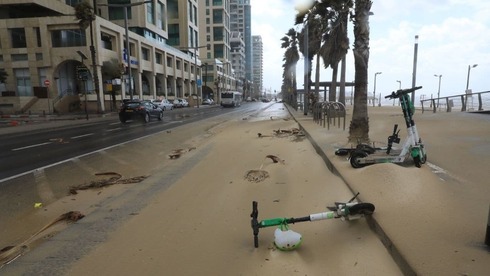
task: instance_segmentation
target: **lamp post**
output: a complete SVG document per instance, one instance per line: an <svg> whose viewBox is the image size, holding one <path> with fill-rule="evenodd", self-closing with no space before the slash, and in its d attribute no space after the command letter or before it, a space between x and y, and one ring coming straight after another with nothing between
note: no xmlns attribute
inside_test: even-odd
<svg viewBox="0 0 490 276"><path fill-rule="evenodd" d="M441 81L442 75L440 75L434 74L434 76L439 78L438 86L437 103L436 107L439 108L439 103L440 93Z"/></svg>
<svg viewBox="0 0 490 276"><path fill-rule="evenodd" d="M87 80L85 76L83 76L83 77L79 75L78 78L84 81L84 88L85 92L84 102L84 108L86 116L86 120L89 120L88 112L87 107ZM81 62L84 67L84 60L87 59L87 58L83 52L79 51L77 51L77 53L81 58ZM78 71L77 74L79 74Z"/></svg>
<svg viewBox="0 0 490 276"><path fill-rule="evenodd" d="M469 85L470 72L471 68L474 68L478 66L478 64L473 64L472 66L468 65L468 70L467 77L466 88L465 93L468 93Z"/></svg>
<svg viewBox="0 0 490 276"><path fill-rule="evenodd" d="M382 72L376 72L374 78L374 83L373 98L373 107L375 106L376 96L375 97L376 87L376 81L377 75L382 74Z"/></svg>
<svg viewBox="0 0 490 276"><path fill-rule="evenodd" d="M194 51L194 79L196 87L197 103L197 108L199 108L199 96L197 82L197 52L200 48L204 48L208 46L196 46L194 47L189 47L177 48L180 50L188 50L193 49ZM201 99L202 97L202 92L201 94Z"/></svg>
<svg viewBox="0 0 490 276"><path fill-rule="evenodd" d="M124 8L124 21L125 25L126 47L126 60L128 67L128 71L129 89L130 99L133 100L132 79L131 69L130 50L129 36L128 19L128 8L148 3L150 3L153 1L144 1L142 2L131 3L123 4L98 4L99 6L116 7Z"/></svg>
<svg viewBox="0 0 490 276"><path fill-rule="evenodd" d="M416 86L416 73L417 63L418 45L418 40L419 36L417 35L415 35L414 52L413 68L412 83L412 88ZM415 91L413 91L411 97L412 103L416 102L415 101Z"/></svg>
<svg viewBox="0 0 490 276"><path fill-rule="evenodd" d="M399 80L396 81L399 83L399 90L401 90L401 81ZM395 106L395 99L393 99L393 106Z"/></svg>

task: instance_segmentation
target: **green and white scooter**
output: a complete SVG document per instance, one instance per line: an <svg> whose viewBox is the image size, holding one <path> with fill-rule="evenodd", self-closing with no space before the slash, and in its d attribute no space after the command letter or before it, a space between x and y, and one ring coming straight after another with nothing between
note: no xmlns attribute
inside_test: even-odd
<svg viewBox="0 0 490 276"><path fill-rule="evenodd" d="M339 202L335 202L335 206L331 207L327 207L330 211L313 214L304 217L294 218L288 218L282 217L267 219L259 221L258 218L258 203L253 200L251 218L251 226L253 231L255 248L258 248L258 239L259 229L269 227L278 226L274 234L274 244L278 249L286 251L295 249L302 243L302 237L300 234L290 230L288 225L300 222L314 221L339 218L343 221L347 221L359 219L365 215L370 215L375 211L375 206L370 203L361 203L354 201L360 193L358 193L346 203Z"/></svg>
<svg viewBox="0 0 490 276"><path fill-rule="evenodd" d="M384 148L373 147L368 144L363 143L356 146L356 148L349 149L343 148L339 149L334 153L337 155L345 155L350 154L349 160L353 168L360 168L370 164L383 163L403 163L409 154L413 160L416 167L419 167L427 161L427 155L424 146L418 133L417 128L413 119L413 115L415 109L410 99L409 93L422 88L421 86L407 89L401 89L393 92L384 98L391 99L399 99L402 109L407 129L408 136L402 148L400 149L393 149L392 147L393 143L399 143L400 139L398 135L399 132L397 123L394 127L393 134L388 137L388 146Z"/></svg>

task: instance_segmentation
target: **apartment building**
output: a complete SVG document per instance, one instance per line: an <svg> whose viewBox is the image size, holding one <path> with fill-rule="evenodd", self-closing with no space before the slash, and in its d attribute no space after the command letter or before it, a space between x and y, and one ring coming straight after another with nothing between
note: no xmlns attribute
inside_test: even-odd
<svg viewBox="0 0 490 276"><path fill-rule="evenodd" d="M251 7L250 0L230 0L230 30L233 32L241 32L244 40L245 46L245 77L247 81L252 81L252 70L253 64L252 53L253 49L252 48Z"/></svg>
<svg viewBox="0 0 490 276"><path fill-rule="evenodd" d="M230 0L200 0L199 15L200 41L208 46L200 49L203 64L205 64L204 75L205 86L203 89L203 97L213 98L216 102L220 103L220 91L237 91L237 79L234 68L232 64L231 45L230 18Z"/></svg>
<svg viewBox="0 0 490 276"><path fill-rule="evenodd" d="M231 48L231 62L233 70L235 81L236 79L236 91L243 93L243 98L247 98L250 94L246 88L246 86L244 90L244 83L246 83L245 72L246 63L245 48L245 44L243 38L243 34L239 32L231 32L230 46Z"/></svg>
<svg viewBox="0 0 490 276"><path fill-rule="evenodd" d="M263 92L263 46L262 37L260 36L252 36L253 46L253 59L252 57L253 63L252 61L253 65L252 75L254 90L257 96Z"/></svg>
<svg viewBox="0 0 490 276"><path fill-rule="evenodd" d="M117 108L117 103L123 99L132 97L144 99L165 97L170 99L185 96L192 104L196 104L197 95L201 95L200 83L201 61L198 57L199 53L199 9L198 0L152 0L146 3L127 0L97 0L95 9L96 17L86 29L81 29L75 16L74 7L82 0L1 0L0 5L0 67L8 74L4 84L0 86L0 112L7 113L32 112L73 112L87 107L90 111L102 112Z"/></svg>

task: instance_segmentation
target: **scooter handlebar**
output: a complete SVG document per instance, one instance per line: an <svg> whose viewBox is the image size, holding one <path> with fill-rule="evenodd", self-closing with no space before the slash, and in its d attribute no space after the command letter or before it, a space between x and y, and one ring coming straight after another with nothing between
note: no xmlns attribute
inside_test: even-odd
<svg viewBox="0 0 490 276"><path fill-rule="evenodd" d="M399 98L401 95L409 93L422 88L422 86L417 86L419 87L415 87L406 89L402 89L395 91L394 91L389 95L385 96L385 99L392 99Z"/></svg>

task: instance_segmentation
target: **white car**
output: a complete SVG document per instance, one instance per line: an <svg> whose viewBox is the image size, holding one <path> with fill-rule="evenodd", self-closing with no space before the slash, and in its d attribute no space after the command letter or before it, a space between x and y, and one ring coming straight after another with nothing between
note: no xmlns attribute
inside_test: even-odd
<svg viewBox="0 0 490 276"><path fill-rule="evenodd" d="M174 100L174 103L173 101L175 107L189 107L189 104L186 99L180 98L178 98Z"/></svg>
<svg viewBox="0 0 490 276"><path fill-rule="evenodd" d="M171 102L166 99L162 99L164 100L153 100L152 102L157 105L164 111L169 110L173 110L174 106Z"/></svg>

